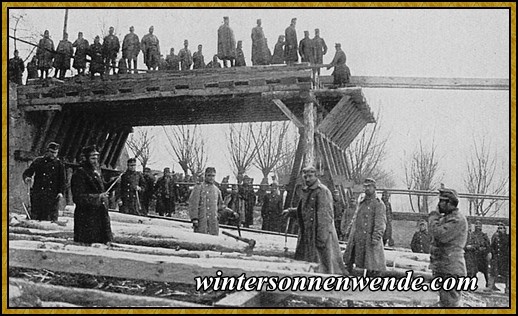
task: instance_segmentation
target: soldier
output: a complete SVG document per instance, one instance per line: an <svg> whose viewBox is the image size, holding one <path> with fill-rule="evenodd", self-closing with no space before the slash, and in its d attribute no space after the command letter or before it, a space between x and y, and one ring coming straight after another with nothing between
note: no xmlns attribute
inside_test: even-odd
<svg viewBox="0 0 518 316"><path fill-rule="evenodd" d="M110 73L110 68L113 68L113 73L115 74L116 61L117 55L120 49L120 43L118 37L114 35L114 27L109 27L109 33L103 40L103 56L105 67L105 73L108 74Z"/></svg>
<svg viewBox="0 0 518 316"><path fill-rule="evenodd" d="M330 65L327 69L334 67L333 76L333 84L337 87L342 87L346 84L350 82L350 75L351 77L350 71L346 64L346 54L342 51L340 42L335 44L336 52L334 58Z"/></svg>
<svg viewBox="0 0 518 316"><path fill-rule="evenodd" d="M242 42L240 39L237 43L236 54L236 59L235 66L237 67L246 66L246 63L244 55L242 48Z"/></svg>
<svg viewBox="0 0 518 316"><path fill-rule="evenodd" d="M144 180L145 184L145 189L143 194L142 195L142 201L143 211L145 215L149 214L151 201L154 193L155 179L151 174L151 170L149 167L145 167L143 171Z"/></svg>
<svg viewBox="0 0 518 316"><path fill-rule="evenodd" d="M141 48L144 54L144 60L148 70L156 70L159 64L160 52L159 40L153 33L155 29L152 25L149 29L149 33L145 35L142 39L141 44Z"/></svg>
<svg viewBox="0 0 518 316"><path fill-rule="evenodd" d="M8 67L9 81L20 85L22 84L22 78L25 68L23 60L19 57L19 53L17 49L14 52L14 57L10 59L9 60Z"/></svg>
<svg viewBox="0 0 518 316"><path fill-rule="evenodd" d="M218 55L217 53L219 59L223 60L223 64L226 69L227 67L227 61L230 61L230 67L234 67L234 61L236 57L236 43L233 31L229 25L229 18L224 16L224 24L218 28Z"/></svg>
<svg viewBox="0 0 518 316"><path fill-rule="evenodd" d="M309 62L310 64L314 64L314 42L309 36L309 31L304 31L304 38L300 41L299 46L299 53L301 57L301 61L304 62Z"/></svg>
<svg viewBox="0 0 518 316"><path fill-rule="evenodd" d="M174 54L174 48L171 48L170 53L170 54L166 56L167 69L170 70L175 71L179 71L180 60L179 56Z"/></svg>
<svg viewBox="0 0 518 316"><path fill-rule="evenodd" d="M271 64L284 64L285 60L284 57L284 53L285 39L284 35L280 35L278 39L278 42L275 44L274 51L271 62Z"/></svg>
<svg viewBox="0 0 518 316"><path fill-rule="evenodd" d="M383 244L383 234L386 227L386 216L385 205L380 199L376 197L376 181L370 178L366 178L363 183L365 195L360 202L351 222L351 230L348 237L347 247L344 256L344 261L350 272L353 267L353 263L359 268L366 269L368 275L377 276L382 272L386 270L386 265Z"/></svg>
<svg viewBox="0 0 518 316"><path fill-rule="evenodd" d="M295 27L297 19L293 18L289 27L285 31L285 36L286 42L284 48L284 59L288 65L292 65L293 63L298 62L298 43L296 31Z"/></svg>
<svg viewBox="0 0 518 316"><path fill-rule="evenodd" d="M157 198L156 208L157 212L160 216L166 216L171 217L174 212L175 214L175 204L178 195L177 191L177 187L174 179L171 173L170 168L164 168L163 175L162 177L158 179L155 185L155 190Z"/></svg>
<svg viewBox="0 0 518 316"><path fill-rule="evenodd" d="M56 56L54 62L57 71L56 72L54 77L58 77L58 70L59 72L59 79L64 79L67 71L70 67L71 62L71 58L73 54L73 47L72 43L68 39L68 34L64 32L63 39L59 43L56 50Z"/></svg>
<svg viewBox="0 0 518 316"><path fill-rule="evenodd" d="M252 185L251 178L245 175L243 179L243 185L241 186L240 195L244 201L245 207L245 220L244 227L250 227L253 223L253 213L254 207L256 203L256 196Z"/></svg>
<svg viewBox="0 0 518 316"><path fill-rule="evenodd" d="M88 55L91 57L90 68L89 67L90 72L90 76L93 78L96 73L98 73L103 77L105 69L104 67L103 56L103 47L100 43L100 37L96 36L94 40L94 43L90 45L90 47L88 51Z"/></svg>
<svg viewBox="0 0 518 316"><path fill-rule="evenodd" d="M251 37L252 39L252 65L266 65L267 63L266 49L266 45L264 33L261 24L261 19L257 19L257 26L252 29Z"/></svg>
<svg viewBox="0 0 518 316"><path fill-rule="evenodd" d="M137 66L138 56L140 52L140 40L138 36L134 32L134 28L132 25L129 30L130 32L124 38L122 48L122 59L126 60L129 74L131 73L132 65L133 60L133 73L138 73Z"/></svg>
<svg viewBox="0 0 518 316"><path fill-rule="evenodd" d="M123 213L137 215L143 215L141 211L142 207L141 202L141 196L145 189L146 185L143 175L140 172L136 171L136 158L131 158L127 160L127 169L124 173L121 178L120 184L119 197L121 201L120 206L120 212Z"/></svg>
<svg viewBox="0 0 518 316"><path fill-rule="evenodd" d="M490 283L488 287L493 290L499 290L495 285L496 278L505 278L505 293L509 293L509 250L510 252L509 243L509 235L507 234L505 225L499 222L497 230L491 239L491 268Z"/></svg>
<svg viewBox="0 0 518 316"><path fill-rule="evenodd" d="M302 260L319 263L318 271L321 273L348 275L341 257L338 239L334 224L332 195L328 188L320 182L316 175L316 169L312 166L303 168L303 175L305 186L302 190L302 194L297 208L289 208L282 213L292 216L296 215L300 226L295 256L295 260Z"/></svg>
<svg viewBox="0 0 518 316"><path fill-rule="evenodd" d="M339 191L335 189L333 192L333 209L334 219L335 229L336 229L339 240L343 239L342 238L341 226L341 222L345 208L344 204L340 196Z"/></svg>
<svg viewBox="0 0 518 316"><path fill-rule="evenodd" d="M204 55L203 57L202 48L202 44L198 45L198 51L194 53L192 58L193 60L193 69L200 69L205 68Z"/></svg>
<svg viewBox="0 0 518 316"><path fill-rule="evenodd" d="M206 68L222 68L221 64L218 60L218 56L216 55L214 55L213 58L213 60L207 64Z"/></svg>
<svg viewBox="0 0 518 316"><path fill-rule="evenodd" d="M323 38L320 37L319 28L315 29L315 37L313 38L314 56L315 58L314 63L317 64L323 64L323 57L327 52L327 46ZM318 75L320 75L320 68L319 68L315 71L317 71Z"/></svg>
<svg viewBox="0 0 518 316"><path fill-rule="evenodd" d="M188 39L184 40L184 48L180 50L178 57L180 58L181 64L181 69L182 71L189 70L193 62L192 58L192 54L188 48Z"/></svg>
<svg viewBox="0 0 518 316"><path fill-rule="evenodd" d="M482 232L482 225L479 219L475 223L475 230L468 234L467 242L465 248L465 258L467 273L467 277L476 277L477 272L482 272L485 278L487 288L489 279L488 270L488 255L490 252L490 241L486 233Z"/></svg>
<svg viewBox="0 0 518 316"><path fill-rule="evenodd" d="M221 194L215 183L216 170L212 167L206 167L204 181L196 185L195 186L189 198L189 215L193 224L193 230L198 233L215 235L219 235L218 211L225 208Z"/></svg>
<svg viewBox="0 0 518 316"><path fill-rule="evenodd" d="M27 64L27 78L26 85L29 81L29 79L34 79L38 78L38 61L36 56L33 56L32 60Z"/></svg>
<svg viewBox="0 0 518 316"><path fill-rule="evenodd" d="M282 232L283 229L282 224L283 220L282 216L283 206L283 198L279 189L277 183L272 183L264 196L261 211L263 221L262 226L262 230L273 231L278 232Z"/></svg>
<svg viewBox="0 0 518 316"><path fill-rule="evenodd" d="M50 38L49 31L45 30L43 38L39 42L38 47L36 51L36 55L38 60L38 68L40 71L40 79L48 78L49 69L52 67L52 62L54 55L54 46L53 42Z"/></svg>
<svg viewBox="0 0 518 316"><path fill-rule="evenodd" d="M240 224L241 226L244 222L245 216L244 212L245 208L244 202L239 193L238 184L233 184L230 192L226 192L226 196L224 199L224 205L231 209L238 214L239 221L234 221L234 225ZM219 190L221 191L223 197L223 191Z"/></svg>
<svg viewBox="0 0 518 316"><path fill-rule="evenodd" d="M459 202L457 193L454 189L441 188L439 191L439 198L438 211L433 211L429 213L428 220L432 242L430 250L430 259L433 276L444 278L466 276L466 268L464 256L464 247L467 241L468 227L465 216L461 214L457 207ZM460 306L461 292L456 289L452 289L448 292L440 288L439 293L440 300L438 304L442 307L456 307Z"/></svg>
<svg viewBox="0 0 518 316"><path fill-rule="evenodd" d="M382 193L382 198L381 198L384 203L386 208L386 212L387 224L383 237L383 244L392 247L394 246L394 241L392 237L392 219L393 221L392 209L390 201L390 195L385 189Z"/></svg>
<svg viewBox="0 0 518 316"><path fill-rule="evenodd" d="M87 40L83 38L83 33L79 31L78 36L78 37L71 46L76 47L76 48L74 56L73 67L77 70L79 75L84 75L84 74L86 67L86 57L88 52L89 46L90 46L88 41Z"/></svg>
<svg viewBox="0 0 518 316"><path fill-rule="evenodd" d="M427 230L427 223L425 220L421 220L419 224L419 231L415 232L412 239L410 246L412 251L415 253L430 253L430 249L431 237Z"/></svg>
<svg viewBox="0 0 518 316"><path fill-rule="evenodd" d="M22 177L25 183L30 186L31 178L34 174L34 182L31 191L31 218L36 220L53 221L58 221L58 207L60 199L63 199L66 186L65 169L63 164L57 156L59 151L60 145L54 142L48 144L45 155L41 157L37 157L23 173Z"/></svg>
<svg viewBox="0 0 518 316"><path fill-rule="evenodd" d="M108 243L112 241L113 237L111 230L110 218L108 212L108 201L109 193L105 191L105 183L101 177L101 173L99 161L99 153L93 145L83 148L82 152L84 159L80 166L74 173L71 180L71 185L73 200L76 205L74 213L74 241L87 244L96 243Z"/></svg>

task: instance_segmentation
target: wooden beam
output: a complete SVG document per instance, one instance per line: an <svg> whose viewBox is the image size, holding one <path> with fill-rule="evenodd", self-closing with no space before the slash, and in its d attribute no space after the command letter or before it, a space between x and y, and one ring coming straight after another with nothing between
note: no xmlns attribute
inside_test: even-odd
<svg viewBox="0 0 518 316"><path fill-rule="evenodd" d="M46 147L45 140L56 114L56 111L49 111L45 112L46 115L45 120L42 124L42 126L40 127L36 136L36 140L34 144L33 145L32 151L38 153L42 153L45 151Z"/></svg>
<svg viewBox="0 0 518 316"><path fill-rule="evenodd" d="M286 105L279 99L272 99L273 103L292 121L295 125L295 126L299 128L303 128L304 126L304 124L300 121L296 115L292 113Z"/></svg>
<svg viewBox="0 0 518 316"><path fill-rule="evenodd" d="M314 133L315 135L315 107L312 102L304 103L304 141L305 145L304 147L305 155L304 166L313 166L315 162Z"/></svg>
<svg viewBox="0 0 518 316"><path fill-rule="evenodd" d="M501 217L493 217L471 216L466 216L469 223L475 223L475 221L480 220L483 225L498 225L499 222L502 222L504 225L509 226L509 218ZM393 220L415 221L416 222L422 220L427 220L429 214L421 213L397 212L393 212Z"/></svg>
<svg viewBox="0 0 518 316"><path fill-rule="evenodd" d="M62 110L62 106L57 104L48 104L44 105L25 105L21 106L21 109L26 112L45 111L60 111Z"/></svg>

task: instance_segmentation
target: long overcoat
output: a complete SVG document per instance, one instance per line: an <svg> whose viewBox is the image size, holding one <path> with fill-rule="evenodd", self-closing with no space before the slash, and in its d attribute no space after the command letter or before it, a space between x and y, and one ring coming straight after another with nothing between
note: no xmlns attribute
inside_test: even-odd
<svg viewBox="0 0 518 316"><path fill-rule="evenodd" d="M348 238L347 247L344 256L344 262L348 265L355 262L356 267L374 271L386 271L386 265L382 238L386 225L386 215L385 206L381 200L375 197L370 198L366 197L360 203L352 220L351 227L351 231Z"/></svg>
<svg viewBox="0 0 518 316"><path fill-rule="evenodd" d="M43 37L45 38L40 39L37 50L36 49L36 54L38 61L38 69L46 70L51 68L52 66L52 61L54 57L54 45L53 41L49 38Z"/></svg>
<svg viewBox="0 0 518 316"><path fill-rule="evenodd" d="M497 231L491 238L491 251L492 255L491 266L491 272L494 277L500 275L505 277L509 276L509 254L510 250L509 243L509 235L506 233L499 234Z"/></svg>
<svg viewBox="0 0 518 316"><path fill-rule="evenodd" d="M221 192L216 185L203 182L195 186L189 198L189 214L191 219L198 219L198 227L195 232L206 234L219 235L218 210L224 208Z"/></svg>
<svg viewBox="0 0 518 316"><path fill-rule="evenodd" d="M285 31L285 40L286 40L284 48L284 53L285 61L290 62L297 62L298 60L298 42L297 37L296 30L294 26L289 26Z"/></svg>
<svg viewBox="0 0 518 316"><path fill-rule="evenodd" d="M327 52L327 46L323 38L314 36L313 40L315 63L318 64L323 64L323 57Z"/></svg>
<svg viewBox="0 0 518 316"><path fill-rule="evenodd" d="M263 199L263 204L261 210L262 219L263 221L262 226L262 230L282 232L283 228L283 222L281 214L283 210L283 198L280 193L270 192L265 195Z"/></svg>
<svg viewBox="0 0 518 316"><path fill-rule="evenodd" d="M122 205L119 212L129 214L140 215L144 213L142 209L142 204L137 203L139 202L142 203L143 199L143 195L146 189L146 183L144 177L140 172L136 171L131 171L127 170L121 177L120 185L119 190L120 199L122 200ZM141 187L141 191L138 192L138 200L137 197L137 192L136 190L137 186Z"/></svg>
<svg viewBox="0 0 518 316"><path fill-rule="evenodd" d="M82 69L86 68L86 57L89 47L89 42L85 39L76 39L72 46L76 47L73 64L73 67L77 69Z"/></svg>
<svg viewBox="0 0 518 316"><path fill-rule="evenodd" d="M56 55L54 61L55 67L59 69L66 69L66 70L70 69L71 62L71 58L73 54L73 46L71 42L67 40L61 40L58 45L56 49Z"/></svg>
<svg viewBox="0 0 518 316"><path fill-rule="evenodd" d="M122 47L122 57L126 59L137 59L138 56L140 52L141 47L140 46L140 40L138 36L134 33L129 33L124 37Z"/></svg>
<svg viewBox="0 0 518 316"><path fill-rule="evenodd" d="M103 243L110 242L113 238L107 206L107 200L103 201L99 195L105 191L104 183L99 173L89 166L83 165L74 172L71 181L71 187L73 196L73 200L76 205L74 213L74 241L85 243Z"/></svg>
<svg viewBox="0 0 518 316"><path fill-rule="evenodd" d="M219 27L218 32L218 58L222 60L235 59L236 55L236 43L233 31L229 26L224 24Z"/></svg>

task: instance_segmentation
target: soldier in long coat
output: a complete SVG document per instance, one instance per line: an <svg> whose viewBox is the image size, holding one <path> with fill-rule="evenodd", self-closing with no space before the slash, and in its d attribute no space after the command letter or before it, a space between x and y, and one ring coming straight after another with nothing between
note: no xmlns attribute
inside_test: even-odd
<svg viewBox="0 0 518 316"><path fill-rule="evenodd" d="M245 175L243 179L243 184L240 188L240 195L244 201L245 209L245 216L244 227L250 227L253 223L253 213L254 207L257 201L257 198L254 191L251 181L252 179L246 175Z"/></svg>
<svg viewBox="0 0 518 316"><path fill-rule="evenodd" d="M285 38L286 42L284 48L284 58L287 64L290 65L298 61L298 43L296 31L295 27L297 18L293 18L289 27L285 31Z"/></svg>
<svg viewBox="0 0 518 316"><path fill-rule="evenodd" d="M175 180L170 171L170 168L164 168L164 173L162 177L158 179L155 185L155 191L157 199L156 205L156 209L157 213L161 216L167 216L171 217L174 212L175 214L175 202L177 201L178 193L178 189Z"/></svg>
<svg viewBox="0 0 518 316"><path fill-rule="evenodd" d="M193 69L200 69L205 68L204 56L203 55L202 48L202 44L198 45L198 51L193 53Z"/></svg>
<svg viewBox="0 0 518 316"><path fill-rule="evenodd" d="M219 63L217 55L214 55L212 61L207 64L206 67L207 68L222 68L221 64Z"/></svg>
<svg viewBox="0 0 518 316"><path fill-rule="evenodd" d="M216 169L212 167L208 167L205 171L205 177L203 182L196 185L191 194L189 200L189 213L193 226L194 232L205 234L219 235L218 211L225 207L223 201L220 190L218 188L215 184Z"/></svg>
<svg viewBox="0 0 518 316"><path fill-rule="evenodd" d="M467 276L471 277L475 277L478 272L482 272L484 275L487 287L489 278L488 271L489 273L489 263L487 258L490 251L490 241L486 233L482 232L482 224L478 219L475 224L475 230L469 233L465 248L465 258L466 264Z"/></svg>
<svg viewBox="0 0 518 316"><path fill-rule="evenodd" d="M335 44L336 51L335 55L330 65L327 69L334 67L333 76L333 84L339 87L341 87L350 82L350 75L351 77L350 71L346 64L346 56L342 49L340 42Z"/></svg>
<svg viewBox="0 0 518 316"><path fill-rule="evenodd" d="M100 37L96 36L94 40L94 43L90 45L88 52L88 54L91 58L89 72L90 70L90 76L92 77L97 73L101 74L102 77L103 75L105 70L104 66L103 55L103 47L100 43Z"/></svg>
<svg viewBox="0 0 518 316"><path fill-rule="evenodd" d="M182 71L187 70L189 70L193 62L192 57L191 51L188 48L188 40L184 40L184 48L182 48L179 52L178 56L180 59L181 65L181 69Z"/></svg>
<svg viewBox="0 0 518 316"><path fill-rule="evenodd" d="M65 169L63 163L57 157L60 145L56 143L52 142L47 145L47 150L44 156L38 157L31 163L28 169L23 172L22 177L25 183L29 183L34 174L34 180L30 195L31 205L31 218L37 220L54 221L58 221L58 205L59 199L62 199L65 192L66 184Z"/></svg>
<svg viewBox="0 0 518 316"><path fill-rule="evenodd" d="M376 187L376 181L367 177L364 182L364 187L365 195L363 199L359 204L351 222L351 231L348 238L347 248L344 254L344 262L350 270L353 263L359 268L367 269L369 275L377 275L382 271L386 271L386 264L382 237L386 227L386 213L384 203L375 195Z"/></svg>
<svg viewBox="0 0 518 316"><path fill-rule="evenodd" d="M131 73L132 65L133 60L133 65L134 73L137 73L137 66L138 56L140 52L140 40L138 36L134 32L134 28L132 25L129 30L131 32L124 36L122 47L122 58L127 60L128 72Z"/></svg>
<svg viewBox="0 0 518 316"><path fill-rule="evenodd" d="M443 188L439 190L440 195L439 200L438 211L433 211L429 213L428 219L429 227L432 238L432 243L430 251L430 266L434 277L441 277L444 279L450 277L466 276L466 266L464 256L464 247L466 244L468 232L468 225L465 216L461 214L458 208L458 196L455 190ZM460 306L461 293L455 289L449 291L439 290L440 304L443 307L455 307Z"/></svg>
<svg viewBox="0 0 518 316"><path fill-rule="evenodd" d="M8 69L8 73L9 81L21 85L22 83L22 78L25 68L23 60L19 57L19 53L17 49L14 52L14 57L10 59L9 58Z"/></svg>
<svg viewBox="0 0 518 316"><path fill-rule="evenodd" d="M237 42L235 67L239 67L246 66L246 63L244 55L242 48L242 42L241 40Z"/></svg>
<svg viewBox="0 0 518 316"><path fill-rule="evenodd" d="M81 165L74 173L71 180L71 187L73 196L73 200L76 205L74 213L74 241L88 244L95 243L109 243L113 238L108 210L108 199L109 193L105 193L105 183L101 177L99 164L98 160L99 154L94 146L89 146L83 149L83 153L85 160Z"/></svg>
<svg viewBox="0 0 518 316"><path fill-rule="evenodd" d="M159 64L160 58L160 50L159 41L157 37L153 34L154 28L152 25L149 29L149 33L145 35L142 39L141 44L141 48L144 54L144 58L146 66L147 66L148 70L156 70Z"/></svg>
<svg viewBox="0 0 518 316"><path fill-rule="evenodd" d="M497 230L491 239L491 255L492 253L491 265L490 284L488 287L494 290L497 290L495 283L496 278L501 277L505 278L505 292L508 293L509 291L509 255L510 251L509 240L509 235L507 234L505 225L499 222Z"/></svg>
<svg viewBox="0 0 518 316"><path fill-rule="evenodd" d="M114 35L114 28L110 26L109 30L109 34L103 39L103 53L104 63L106 68L105 69L106 74L110 74L110 68L112 68L115 75L116 71L116 61L117 55L120 49L120 43L118 37Z"/></svg>
<svg viewBox="0 0 518 316"><path fill-rule="evenodd" d="M180 60L179 56L174 53L174 48L171 48L170 53L170 54L166 56L167 70L178 71L180 70Z"/></svg>
<svg viewBox="0 0 518 316"><path fill-rule="evenodd" d="M73 47L72 43L68 39L68 35L69 34L65 33L63 39L59 43L56 49L56 53L54 62L57 70L59 70L59 79L64 79L67 70L70 69L71 62L71 58L73 54ZM57 71L54 77L57 77Z"/></svg>
<svg viewBox="0 0 518 316"><path fill-rule="evenodd" d="M119 193L119 197L122 203L120 206L120 212L122 213L138 215L142 215L143 213L141 204L146 185L145 183L144 176L140 172L136 171L136 158L130 158L127 162L127 169L121 177L120 184Z"/></svg>
<svg viewBox="0 0 518 316"><path fill-rule="evenodd" d="M319 29L315 29L315 37L313 38L314 56L314 63L317 64L323 64L323 57L327 52L327 46L323 38L320 37L320 34ZM318 68L317 72L320 76L320 68Z"/></svg>
<svg viewBox="0 0 518 316"><path fill-rule="evenodd" d="M143 171L144 180L145 184L145 189L142 195L142 205L144 214L146 215L149 213L149 209L150 207L152 198L153 198L155 182L155 178L152 176L150 168L146 167Z"/></svg>
<svg viewBox="0 0 518 316"><path fill-rule="evenodd" d="M87 40L83 38L83 33L79 31L78 36L78 37L71 46L76 47L76 48L74 56L73 66L78 72L78 74L83 75L85 71L86 67L86 57L88 52L89 46L90 46L88 41Z"/></svg>
<svg viewBox="0 0 518 316"><path fill-rule="evenodd" d="M257 19L257 26L252 29L251 37L252 39L252 65L267 65L266 46L265 38L262 26L261 25L261 19Z"/></svg>
<svg viewBox="0 0 518 316"><path fill-rule="evenodd" d="M301 61L304 62L308 62L312 64L314 64L314 42L309 36L309 31L304 31L304 35L305 37L300 41L299 46L299 53L301 57Z"/></svg>
<svg viewBox="0 0 518 316"><path fill-rule="evenodd" d="M316 175L316 169L312 166L303 168L303 174L305 186L302 190L302 195L297 208L285 210L292 216L295 212L299 225L299 233L295 255L295 259L319 263L319 273L348 275L341 257L338 238L334 224L332 195L328 188L320 182Z"/></svg>
<svg viewBox="0 0 518 316"><path fill-rule="evenodd" d="M427 230L427 224L425 220L422 220L419 225L419 231L415 232L412 239L410 244L411 250L415 253L430 253L431 237Z"/></svg>
<svg viewBox="0 0 518 316"><path fill-rule="evenodd" d="M224 24L218 28L218 58L223 61L224 68L227 68L227 61L230 61L230 67L234 67L234 61L236 57L236 43L233 31L229 25L229 18L224 16Z"/></svg>
<svg viewBox="0 0 518 316"><path fill-rule="evenodd" d="M28 83L29 79L34 79L38 78L38 69L37 67L38 61L36 56L33 56L33 58L31 60L27 65L27 81Z"/></svg>
<svg viewBox="0 0 518 316"><path fill-rule="evenodd" d="M390 200L390 195L387 191L383 191L381 200L382 200L385 205L386 209L386 214L387 222L385 231L383 237L383 244L391 247L394 246L394 241L392 237L392 223L393 217L392 212L392 208Z"/></svg>
<svg viewBox="0 0 518 316"><path fill-rule="evenodd" d="M285 39L284 35L280 35L278 39L278 42L275 44L273 56L272 57L271 64L284 64L285 61L284 54Z"/></svg>
<svg viewBox="0 0 518 316"><path fill-rule="evenodd" d="M49 31L45 30L43 38L39 42L38 47L36 51L36 55L38 60L38 68L40 71L40 78L48 78L48 73L50 68L52 68L52 61L54 57L54 43L50 38Z"/></svg>
<svg viewBox="0 0 518 316"><path fill-rule="evenodd" d="M341 240L343 239L343 234L341 228L341 223L343 216L344 211L345 213L345 206L342 200L338 190L334 190L333 193L333 209L335 228L340 241Z"/></svg>
<svg viewBox="0 0 518 316"><path fill-rule="evenodd" d="M245 215L244 211L245 207L244 202L239 193L238 185L234 184L231 189L229 193L223 198L224 202L224 205L231 209L238 214L238 220L233 220L231 225L237 225L237 224L241 225L244 223ZM222 220L218 221L222 224ZM223 197L223 192L221 191Z"/></svg>
<svg viewBox="0 0 518 316"><path fill-rule="evenodd" d="M264 196L261 211L263 221L261 230L271 231L282 232L283 228L282 225L283 221L282 217L283 203L283 197L280 192L276 183L272 183L269 189Z"/></svg>

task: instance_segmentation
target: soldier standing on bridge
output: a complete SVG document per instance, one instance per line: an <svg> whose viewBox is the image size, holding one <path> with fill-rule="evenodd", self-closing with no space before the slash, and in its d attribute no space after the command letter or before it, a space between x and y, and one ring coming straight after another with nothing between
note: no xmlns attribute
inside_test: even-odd
<svg viewBox="0 0 518 316"><path fill-rule="evenodd" d="M178 71L179 71L180 63L180 59L177 54L176 56L174 53L174 48L172 48L171 47L170 54L166 56L167 70Z"/></svg>
<svg viewBox="0 0 518 316"><path fill-rule="evenodd" d="M238 67L246 66L246 63L244 55L242 48L242 42L240 39L237 43L236 54L236 59L235 66Z"/></svg>
<svg viewBox="0 0 518 316"><path fill-rule="evenodd" d="M159 41L157 37L153 34L154 30L154 26L150 26L148 34L144 35L141 42L141 46L144 56L145 63L149 71L150 70L156 70L159 64L160 58L160 50Z"/></svg>
<svg viewBox="0 0 518 316"><path fill-rule="evenodd" d="M181 64L181 69L182 71L189 70L193 62L192 57L191 51L188 48L188 41L186 38L184 41L184 48L179 51L179 53L178 57L180 58Z"/></svg>
<svg viewBox="0 0 518 316"><path fill-rule="evenodd" d="M284 64L285 61L284 56L285 37L284 35L280 35L278 39L278 42L275 44L273 56L272 57L271 64Z"/></svg>
<svg viewBox="0 0 518 316"><path fill-rule="evenodd" d="M54 57L54 43L50 38L49 31L45 30L43 38L39 42L38 47L36 51L36 55L38 60L38 68L40 71L40 79L48 78L49 69L52 67L52 61Z"/></svg>
<svg viewBox="0 0 518 316"><path fill-rule="evenodd" d="M118 37L114 35L114 28L110 26L109 30L109 34L104 38L103 43L103 55L105 67L105 73L109 75L110 71L110 68L113 68L113 73L116 74L116 61L117 55L120 49L120 43Z"/></svg>
<svg viewBox="0 0 518 316"><path fill-rule="evenodd" d="M284 58L287 64L291 65L294 63L298 62L298 43L296 31L295 27L297 19L293 18L289 27L286 28L285 33L285 37L286 43L284 47Z"/></svg>
<svg viewBox="0 0 518 316"><path fill-rule="evenodd" d="M251 57L252 61L252 65L266 65L267 63L266 49L266 45L264 33L261 24L261 19L257 19L257 26L252 29L251 37L252 39L252 53Z"/></svg>
<svg viewBox="0 0 518 316"><path fill-rule="evenodd" d="M8 73L9 81L20 85L22 84L22 78L25 68L23 60L19 57L19 53L17 49L14 52L14 57L10 59L9 58L8 69Z"/></svg>
<svg viewBox="0 0 518 316"><path fill-rule="evenodd" d="M323 38L320 37L320 33L318 28L316 29L315 30L315 37L313 38L314 56L315 60L314 61L315 64L323 64L323 57L327 52L327 46ZM320 75L320 68L319 68L315 71Z"/></svg>
<svg viewBox="0 0 518 316"><path fill-rule="evenodd" d="M314 64L314 42L309 36L309 31L304 31L304 38L300 41L299 46L299 53L301 57L301 61L303 62L307 62L311 64Z"/></svg>
<svg viewBox="0 0 518 316"><path fill-rule="evenodd" d="M193 69L200 69L205 68L204 55L203 57L202 46L200 43L198 46L198 51L193 53Z"/></svg>
<svg viewBox="0 0 518 316"><path fill-rule="evenodd" d="M138 56L140 52L140 40L138 36L134 32L134 28L132 25L129 30L130 32L124 38L122 48L122 59L126 60L127 67L128 69L128 73L133 73L131 72L132 66L133 61L133 65L134 73L138 73L138 68L137 64Z"/></svg>
<svg viewBox="0 0 518 316"><path fill-rule="evenodd" d="M425 220L421 220L419 224L419 229L418 231L414 233L410 246L412 251L415 253L430 253L430 249L431 237L427 230L427 223Z"/></svg>
<svg viewBox="0 0 518 316"><path fill-rule="evenodd" d="M33 56L32 60L27 64L27 79L26 83L30 82L29 81L29 79L34 79L38 78L38 61L36 56Z"/></svg>
<svg viewBox="0 0 518 316"><path fill-rule="evenodd" d="M31 164L28 169L24 171L22 176L25 183L29 184L34 174L34 182L31 191L31 218L37 220L54 221L58 221L58 207L60 199L62 199L66 188L65 173L65 169L63 163L57 158L60 146L59 144L52 142L47 145L47 150L44 156L36 158Z"/></svg>
<svg viewBox="0 0 518 316"><path fill-rule="evenodd" d="M90 70L90 76L93 78L96 73L98 73L103 77L105 69L104 67L103 56L103 47L100 43L100 37L96 36L94 40L94 43L90 45L88 52L88 54L91 58L89 72Z"/></svg>
<svg viewBox="0 0 518 316"><path fill-rule="evenodd" d="M489 278L488 274L489 270L488 254L490 253L490 241L486 233L482 232L482 225L479 219L475 223L475 230L469 233L468 232L468 236L465 248L465 258L467 273L467 277L476 277L477 272L482 272L485 278L486 283L486 287L488 286Z"/></svg>
<svg viewBox="0 0 518 316"><path fill-rule="evenodd" d="M218 58L222 60L225 68L227 68L227 61L230 61L230 67L234 67L234 61L236 57L236 43L233 31L229 25L229 17L224 17L224 24L219 27L218 32Z"/></svg>
<svg viewBox="0 0 518 316"><path fill-rule="evenodd" d="M86 57L89 47L89 42L85 39L83 37L83 33L79 31L78 36L78 37L71 46L76 47L76 48L74 56L73 67L77 70L79 75L83 75L85 71L86 67Z"/></svg>
<svg viewBox="0 0 518 316"><path fill-rule="evenodd" d="M333 76L333 84L337 87L342 87L346 84L350 82L350 75L351 77L350 71L346 64L346 56L342 49L340 43L335 43L336 52L334 58L330 65L327 69L334 67Z"/></svg>
<svg viewBox="0 0 518 316"><path fill-rule="evenodd" d="M213 56L213 60L207 64L206 68L222 68L222 67L219 61L218 62L218 57L219 56L215 55Z"/></svg>
<svg viewBox="0 0 518 316"><path fill-rule="evenodd" d="M464 256L464 247L467 241L468 229L467 220L457 207L459 202L457 192L451 189L441 188L439 198L438 211L433 211L429 213L428 220L432 241L430 252L430 259L432 272L434 277L442 277L444 281L447 277L455 277L466 276L466 266ZM456 307L460 306L461 292L455 289L448 291L440 289L439 294L440 299L439 304L442 307Z"/></svg>
<svg viewBox="0 0 518 316"><path fill-rule="evenodd" d="M67 71L70 67L71 62L71 58L73 54L73 47L72 43L68 39L68 34L64 32L63 39L59 43L56 50L56 56L54 62L56 69L55 78L58 77L58 70L59 72L59 79L64 79Z"/></svg>
<svg viewBox="0 0 518 316"><path fill-rule="evenodd" d="M144 177L140 172L136 171L136 158L131 158L127 160L127 169L121 177L119 193L119 197L121 201L120 208L120 212L122 213L138 215L142 215L141 209L142 209L141 201L142 197L142 193L144 192L146 185Z"/></svg>

